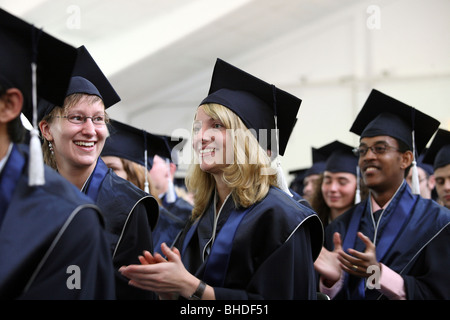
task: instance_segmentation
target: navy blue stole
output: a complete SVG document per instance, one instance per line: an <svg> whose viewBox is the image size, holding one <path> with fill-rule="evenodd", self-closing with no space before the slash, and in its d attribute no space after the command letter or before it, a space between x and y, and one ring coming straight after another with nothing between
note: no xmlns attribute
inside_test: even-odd
<svg viewBox="0 0 450 320"><path fill-rule="evenodd" d="M224 283L229 261L233 241L237 230L242 220L253 207L253 206L246 209L237 209L233 210L225 223L219 232L214 242L207 260L203 277L203 281L212 286L222 287ZM198 226L198 219L191 227L187 233L183 244L183 248L182 252L184 253L186 248Z"/></svg>
<svg viewBox="0 0 450 320"><path fill-rule="evenodd" d="M99 156L96 165L93 172L89 178L89 180L86 184L82 191L84 193L88 195L92 200L96 202L97 200L98 195L100 187L109 169Z"/></svg>
<svg viewBox="0 0 450 320"><path fill-rule="evenodd" d="M406 185L403 185L396 196L385 210L390 212L385 228L379 238L379 241L376 245L376 256L378 261L383 262L383 259L388 251L394 243L400 232L404 224L408 221L411 212L419 197L414 197L411 193L407 191ZM356 207L352 215L343 243L343 249L346 253L348 248L354 248L356 241L359 228L360 222L364 214L370 214L370 206L369 204L370 198L368 198L365 204ZM348 287L349 275L345 273L344 286L348 292L350 297L357 299L363 299L365 295L365 278L361 278L358 285L357 293L351 294Z"/></svg>
<svg viewBox="0 0 450 320"><path fill-rule="evenodd" d="M17 149L14 144L9 157L2 171L0 178L0 225L1 225L5 214L12 198L16 186L22 174L23 169L25 165L25 160L21 153Z"/></svg>

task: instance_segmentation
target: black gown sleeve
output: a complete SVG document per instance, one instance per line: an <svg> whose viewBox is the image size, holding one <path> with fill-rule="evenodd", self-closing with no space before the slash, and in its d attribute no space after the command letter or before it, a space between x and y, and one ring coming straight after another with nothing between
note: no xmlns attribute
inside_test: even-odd
<svg viewBox="0 0 450 320"><path fill-rule="evenodd" d="M418 256L411 270L403 276L405 287L407 300L432 300L441 299L450 300L450 278L447 273L450 269L450 227L447 226L428 244Z"/></svg>
<svg viewBox="0 0 450 320"><path fill-rule="evenodd" d="M152 292L128 285L129 280L118 272L118 269L122 266L133 264L140 264L138 257L145 250L153 253L153 248L152 231L149 224L147 208L142 202L136 204L127 221L123 231L119 239L119 243L114 254L113 261L115 267L117 299L122 300L152 300L156 298L156 295Z"/></svg>
<svg viewBox="0 0 450 320"><path fill-rule="evenodd" d="M88 300L95 299L101 300L106 299L115 299L114 271L109 247L104 234L104 230L100 225L97 212L90 208L86 208L79 211L70 222L53 247L48 250L48 255L43 262L40 268L24 293L18 299L34 299L53 300L57 299L61 300L72 299Z"/></svg>

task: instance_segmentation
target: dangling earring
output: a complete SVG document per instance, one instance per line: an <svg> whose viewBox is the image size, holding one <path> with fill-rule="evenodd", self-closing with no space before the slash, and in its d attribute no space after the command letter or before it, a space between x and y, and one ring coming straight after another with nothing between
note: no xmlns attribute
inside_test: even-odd
<svg viewBox="0 0 450 320"><path fill-rule="evenodd" d="M48 146L52 155L54 155L54 151L52 143L49 141L48 144Z"/></svg>

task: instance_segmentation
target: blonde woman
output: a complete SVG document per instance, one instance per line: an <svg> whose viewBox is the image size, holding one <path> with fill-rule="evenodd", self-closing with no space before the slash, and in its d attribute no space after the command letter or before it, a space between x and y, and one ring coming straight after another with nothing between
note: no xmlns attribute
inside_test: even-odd
<svg viewBox="0 0 450 320"><path fill-rule="evenodd" d="M274 114L284 123L283 130L288 129L288 134L280 129L279 153L283 154L300 104L300 100L234 67L219 59L216 64L210 93L197 109L193 127L193 144L195 160L191 165L186 180L188 189L195 194L193 214L189 223L172 249L163 243L162 252L166 257L146 253L140 257L141 265L125 266L119 270L130 279L131 285L159 293L160 298L215 299L316 299L316 285L313 263L320 250L323 232L319 218L312 210L298 203L287 193L278 188L276 176L270 166L269 150L276 149L276 145L267 146L261 129L275 129ZM284 102L278 105L278 114L273 110L274 97ZM256 138L249 129L258 133Z"/></svg>

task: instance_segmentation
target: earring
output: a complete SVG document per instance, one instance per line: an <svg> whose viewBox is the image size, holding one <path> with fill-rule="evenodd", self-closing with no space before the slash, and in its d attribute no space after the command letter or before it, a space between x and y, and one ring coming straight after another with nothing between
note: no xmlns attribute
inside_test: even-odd
<svg viewBox="0 0 450 320"><path fill-rule="evenodd" d="M54 155L54 151L52 143L49 141L48 144L48 146L50 150L52 155Z"/></svg>

